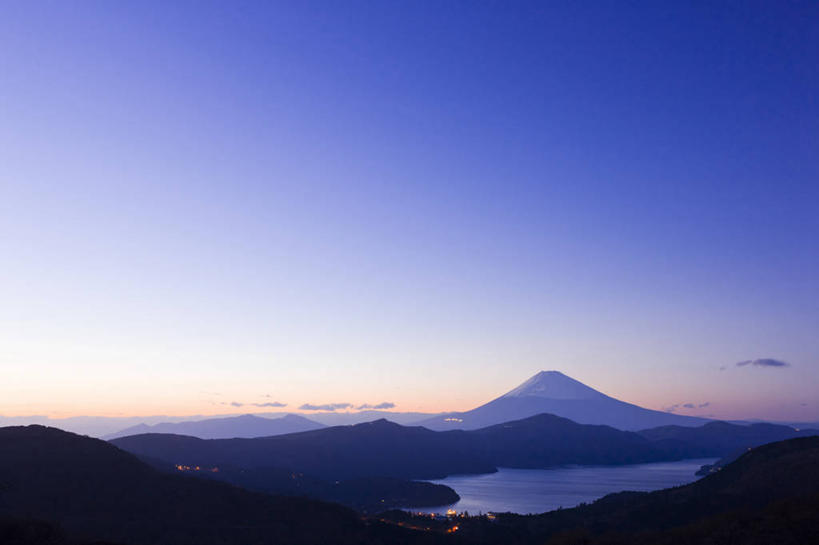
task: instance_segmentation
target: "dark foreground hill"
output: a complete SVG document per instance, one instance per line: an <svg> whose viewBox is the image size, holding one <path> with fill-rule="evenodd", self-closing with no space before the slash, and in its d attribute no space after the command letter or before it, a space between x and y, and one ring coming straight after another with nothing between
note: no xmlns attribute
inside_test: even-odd
<svg viewBox="0 0 819 545"><path fill-rule="evenodd" d="M273 496L251 492L223 483L161 473L108 443L41 426L0 428L0 526L5 543L57 543L99 540L136 545L331 544L437 543L445 537L415 532L396 527L364 522L353 511L338 505L303 499Z"/></svg>

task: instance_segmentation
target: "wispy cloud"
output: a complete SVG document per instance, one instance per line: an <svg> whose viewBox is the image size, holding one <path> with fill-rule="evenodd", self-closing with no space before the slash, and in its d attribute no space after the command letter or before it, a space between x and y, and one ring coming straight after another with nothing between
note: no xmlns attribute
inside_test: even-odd
<svg viewBox="0 0 819 545"><path fill-rule="evenodd" d="M673 413L680 409L693 409L704 408L710 406L710 402L706 402L698 404L688 402L686 403L680 403L674 404L668 407L664 407L662 411Z"/></svg>
<svg viewBox="0 0 819 545"><path fill-rule="evenodd" d="M287 403L277 402L279 401L272 401L274 402L254 403L249 404L256 407L274 407L278 408L287 406Z"/></svg>
<svg viewBox="0 0 819 545"><path fill-rule="evenodd" d="M396 406L395 403L389 402L383 402L375 405L369 404L363 404L356 407L356 409L360 410L369 409L381 410L394 408Z"/></svg>
<svg viewBox="0 0 819 545"><path fill-rule="evenodd" d="M369 409L381 410L394 408L396 403L388 402L383 402L376 404L371 404L367 403L356 406L353 403L335 403L319 404L305 403L299 407L300 410L313 411L332 411L348 409L364 410Z"/></svg>
<svg viewBox="0 0 819 545"><path fill-rule="evenodd" d="M305 403L299 407L300 410L315 411L333 411L346 409L354 407L352 403L333 403L317 405L308 403Z"/></svg>
<svg viewBox="0 0 819 545"><path fill-rule="evenodd" d="M247 403L235 401L230 402L220 402L221 405L229 405L237 408L246 406L263 407L269 407L278 408L287 406L287 404L276 401L259 403Z"/></svg>
<svg viewBox="0 0 819 545"><path fill-rule="evenodd" d="M776 368L789 367L790 364L781 360L770 358L759 358L761 359L747 360L736 363L737 367L751 366L760 367L769 367Z"/></svg>

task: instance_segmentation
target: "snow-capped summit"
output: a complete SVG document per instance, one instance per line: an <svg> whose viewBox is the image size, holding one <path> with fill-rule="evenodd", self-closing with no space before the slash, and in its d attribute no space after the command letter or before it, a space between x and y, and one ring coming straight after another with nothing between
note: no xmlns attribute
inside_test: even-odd
<svg viewBox="0 0 819 545"><path fill-rule="evenodd" d="M558 371L551 370L549 371L541 371L517 387L502 396L506 398L532 396L553 399L592 399L605 397L603 394Z"/></svg>
<svg viewBox="0 0 819 545"><path fill-rule="evenodd" d="M697 426L707 423L707 419L669 413L648 409L610 397L558 371L553 370L540 372L509 392L470 411L444 414L422 420L418 424L435 430L458 429L476 429L545 413L560 416L582 424L608 425L623 430L638 430L666 425Z"/></svg>

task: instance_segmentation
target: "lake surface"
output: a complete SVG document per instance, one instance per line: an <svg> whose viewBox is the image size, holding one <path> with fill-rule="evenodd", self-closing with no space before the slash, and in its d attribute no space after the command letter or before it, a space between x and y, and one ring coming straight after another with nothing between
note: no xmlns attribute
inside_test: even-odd
<svg viewBox="0 0 819 545"><path fill-rule="evenodd" d="M689 483L699 479L694 473L704 464L713 463L716 459L708 458L669 462L616 466L595 466L573 467L539 470L501 468L495 474L452 476L432 482L447 485L454 489L462 499L458 502L448 506L420 509L420 511L442 513L449 509L467 511L471 514L491 512L540 513L563 507L572 507L584 502L588 503L608 494L625 490L638 491L651 491Z"/></svg>

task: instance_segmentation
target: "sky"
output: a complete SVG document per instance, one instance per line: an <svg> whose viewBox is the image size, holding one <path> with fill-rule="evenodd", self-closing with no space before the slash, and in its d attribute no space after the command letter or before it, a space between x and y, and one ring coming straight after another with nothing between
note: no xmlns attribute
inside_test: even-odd
<svg viewBox="0 0 819 545"><path fill-rule="evenodd" d="M812 2L260 2L38 2L0 1L0 415L220 414L233 407L276 402L293 411L305 404L394 404L397 411L468 410L503 393L542 369L555 369L619 399L656 409L720 418L819 419L819 31L819 4Z"/></svg>

